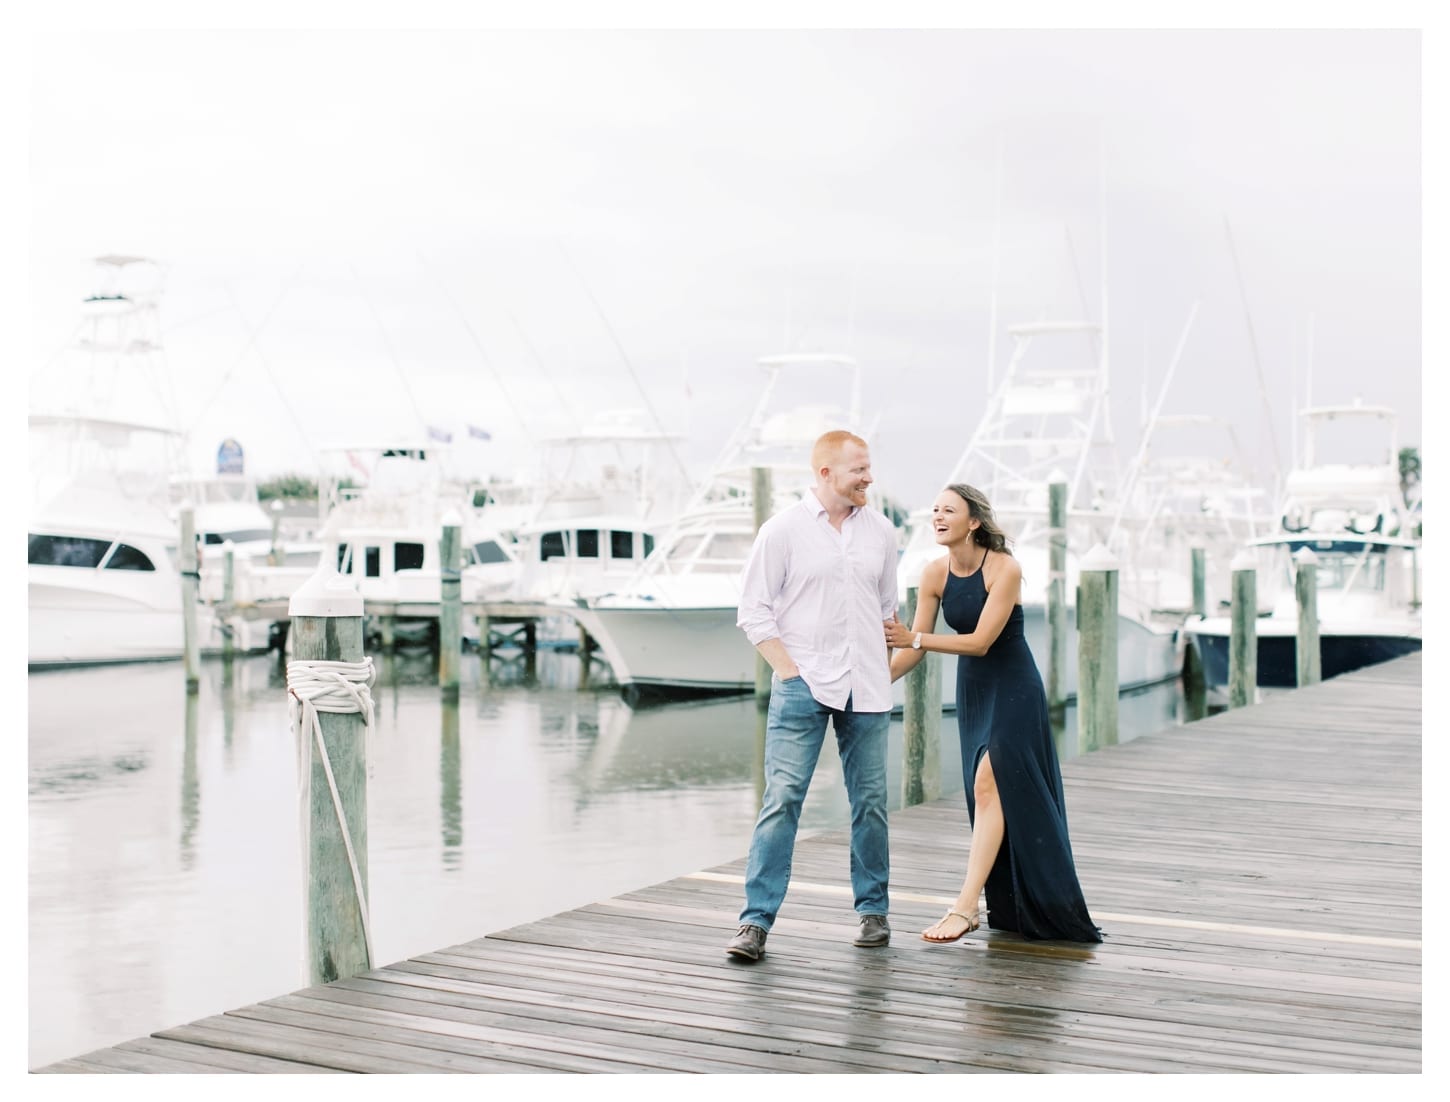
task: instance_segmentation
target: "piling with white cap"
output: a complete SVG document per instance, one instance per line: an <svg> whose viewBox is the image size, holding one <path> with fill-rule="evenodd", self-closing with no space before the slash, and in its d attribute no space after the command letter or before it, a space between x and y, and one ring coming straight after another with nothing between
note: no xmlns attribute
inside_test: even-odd
<svg viewBox="0 0 1450 1102"><path fill-rule="evenodd" d="M294 658L288 665L289 709L297 742L308 940L309 982L317 984L355 975L372 966L367 899L367 865L366 732L372 718L372 664L363 654L363 599L351 582L325 562L288 602Z"/></svg>
<svg viewBox="0 0 1450 1102"><path fill-rule="evenodd" d="M180 533L179 560L182 592L183 662L186 689L189 695L199 690L199 645L198 632L199 562L193 508L188 502L180 508Z"/></svg>
<svg viewBox="0 0 1450 1102"><path fill-rule="evenodd" d="M751 472L753 518L754 531L758 533L761 527L770 516L772 509L773 486L771 469L767 467L752 467ZM763 656L756 654L754 697L758 708L766 709L769 704L772 676L772 669Z"/></svg>
<svg viewBox="0 0 1450 1102"><path fill-rule="evenodd" d="M1065 588L1067 544L1067 499L1068 487L1064 476L1055 470L1049 477L1048 492L1048 531L1049 547L1047 601L1048 646L1045 683L1047 701L1050 712L1061 715L1065 710L1068 663L1066 593Z"/></svg>
<svg viewBox="0 0 1450 1102"><path fill-rule="evenodd" d="M235 654L234 606L235 602L235 546L231 540L225 540L222 545L222 551L224 568L222 601L220 609L216 610L218 625L222 638L222 652L224 659L231 660Z"/></svg>
<svg viewBox="0 0 1450 1102"><path fill-rule="evenodd" d="M1251 550L1242 549L1231 562L1232 583L1229 670L1229 708L1247 706L1255 701L1257 680L1257 641L1256 622L1257 616L1256 561Z"/></svg>
<svg viewBox="0 0 1450 1102"><path fill-rule="evenodd" d="M939 798L941 794L940 759L940 733L942 716L941 655L927 651L905 676L905 694L903 714L903 757L902 806L911 806ZM911 585L908 589L903 623L914 624L920 588Z"/></svg>
<svg viewBox="0 0 1450 1102"><path fill-rule="evenodd" d="M281 499L273 499L270 506L271 524L270 543L267 559L268 565L275 566L281 565L284 557L280 537L280 525L284 508Z"/></svg>
<svg viewBox="0 0 1450 1102"><path fill-rule="evenodd" d="M1192 612L1199 617L1207 617L1206 556L1205 549L1201 547L1194 547L1190 549L1191 561L1192 599Z"/></svg>
<svg viewBox="0 0 1450 1102"><path fill-rule="evenodd" d="M1317 556L1307 545L1294 554L1297 615L1296 650L1296 681L1299 686L1317 683L1322 679L1319 624L1317 613Z"/></svg>
<svg viewBox="0 0 1450 1102"><path fill-rule="evenodd" d="M1080 751L1087 752L1118 743L1118 560L1101 544L1097 544L1081 561L1076 607L1078 638L1078 685L1077 704Z"/></svg>
<svg viewBox="0 0 1450 1102"><path fill-rule="evenodd" d="M459 693L462 638L461 579L461 519L456 511L451 510L444 516L440 544L439 664L438 671L440 691L446 697L456 699Z"/></svg>

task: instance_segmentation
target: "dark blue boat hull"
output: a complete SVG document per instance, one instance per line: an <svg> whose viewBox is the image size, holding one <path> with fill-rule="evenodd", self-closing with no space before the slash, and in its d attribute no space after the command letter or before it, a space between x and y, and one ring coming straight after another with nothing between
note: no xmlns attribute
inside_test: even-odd
<svg viewBox="0 0 1450 1102"><path fill-rule="evenodd" d="M1354 670L1420 651L1421 639L1386 636L1320 636L1321 676L1326 679ZM1291 688L1297 686L1296 641L1294 636L1261 636L1257 639L1257 686L1269 688ZM1198 649L1203 664L1205 680L1209 686L1226 686L1229 680L1229 636L1198 634L1189 629L1190 640Z"/></svg>

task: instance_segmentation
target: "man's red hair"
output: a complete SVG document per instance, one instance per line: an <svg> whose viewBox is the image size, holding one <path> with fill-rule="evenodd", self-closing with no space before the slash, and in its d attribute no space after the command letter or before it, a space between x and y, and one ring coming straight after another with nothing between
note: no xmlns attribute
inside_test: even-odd
<svg viewBox="0 0 1450 1102"><path fill-rule="evenodd" d="M867 442L859 436L846 430L831 430L820 436L813 446L811 456L812 469L816 474L824 467L835 466L846 443L854 443L862 447L868 447Z"/></svg>

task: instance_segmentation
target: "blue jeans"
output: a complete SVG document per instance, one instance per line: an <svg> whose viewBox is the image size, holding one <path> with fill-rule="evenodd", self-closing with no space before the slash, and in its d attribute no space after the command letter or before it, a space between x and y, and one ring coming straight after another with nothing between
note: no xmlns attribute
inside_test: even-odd
<svg viewBox="0 0 1450 1102"><path fill-rule="evenodd" d="M786 895L801 810L820 753L828 720L834 728L851 810L850 869L857 914L885 916L888 912L889 855L888 851L886 746L890 712L852 712L849 698L843 710L831 709L817 702L800 676L784 681L775 676L772 684L765 744L765 791L747 859L746 904L739 921L769 930Z"/></svg>

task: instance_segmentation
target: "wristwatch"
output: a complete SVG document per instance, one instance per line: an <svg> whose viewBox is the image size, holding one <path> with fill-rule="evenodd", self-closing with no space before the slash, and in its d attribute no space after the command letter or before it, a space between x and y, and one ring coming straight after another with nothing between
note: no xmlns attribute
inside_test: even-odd
<svg viewBox="0 0 1450 1102"><path fill-rule="evenodd" d="M922 632L917 632L914 637L912 644L912 649L917 650L921 650L922 640Z"/></svg>

